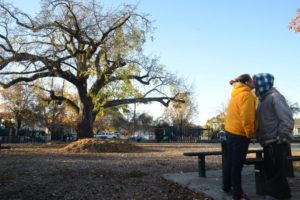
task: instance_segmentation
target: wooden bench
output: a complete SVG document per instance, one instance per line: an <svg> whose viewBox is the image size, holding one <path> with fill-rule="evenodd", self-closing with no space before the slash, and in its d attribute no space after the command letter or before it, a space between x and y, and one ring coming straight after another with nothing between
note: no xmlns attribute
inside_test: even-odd
<svg viewBox="0 0 300 200"><path fill-rule="evenodd" d="M253 158L246 158L245 162L243 163L246 165L254 165L255 175L256 193L260 195L264 195L264 182L265 182L263 166L263 156L262 158L263 150L261 149L256 149L254 150L248 150L248 154L251 153L255 153L257 157ZM198 156L198 173L199 177L206 177L206 170L205 157L207 156L218 155L222 155L222 174L223 178L224 168L224 157L222 151L212 151L208 152L187 152L182 155L187 156ZM287 177L294 177L294 174L293 161L300 161L300 156L288 156L287 159L288 163L287 170L286 175L287 173Z"/></svg>
<svg viewBox="0 0 300 200"><path fill-rule="evenodd" d="M256 193L260 195L264 195L264 188L265 178L263 164L263 158L247 158L244 163L246 165L254 165L255 173L255 179L256 189ZM287 170L286 175L287 173L287 177L294 177L294 172L292 162L295 161L300 161L300 156L288 156L287 159L288 163Z"/></svg>
<svg viewBox="0 0 300 200"><path fill-rule="evenodd" d="M198 158L198 167L199 177L206 177L206 170L205 157L208 156L217 155L223 155L223 152L221 151L211 151L207 152L187 152L182 154L185 156L197 156ZM257 149L255 150L248 150L248 154L251 153L255 153L257 158L262 158L263 149ZM222 168L223 170L224 157L222 156Z"/></svg>

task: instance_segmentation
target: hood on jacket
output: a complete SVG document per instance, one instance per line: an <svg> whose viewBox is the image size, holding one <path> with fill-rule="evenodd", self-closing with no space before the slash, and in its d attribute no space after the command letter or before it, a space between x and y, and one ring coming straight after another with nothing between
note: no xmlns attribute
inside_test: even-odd
<svg viewBox="0 0 300 200"><path fill-rule="evenodd" d="M257 95L257 96L261 97L273 87L274 81L274 76L272 74L266 73L260 73L255 75L254 74L253 78L255 81L255 92Z"/></svg>
<svg viewBox="0 0 300 200"><path fill-rule="evenodd" d="M232 97L240 93L241 92L247 91L251 91L251 88L245 84L241 83L234 83L231 95Z"/></svg>

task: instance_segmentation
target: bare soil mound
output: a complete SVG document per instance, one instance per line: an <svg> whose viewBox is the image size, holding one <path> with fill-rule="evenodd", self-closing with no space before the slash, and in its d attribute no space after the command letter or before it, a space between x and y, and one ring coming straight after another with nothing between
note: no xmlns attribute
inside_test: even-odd
<svg viewBox="0 0 300 200"><path fill-rule="evenodd" d="M91 138L87 139L81 139L77 141L73 142L61 149L62 151L74 153L122 153L133 152L137 152L142 150L142 148L132 144L129 144L128 142L120 140L104 140L98 139Z"/></svg>

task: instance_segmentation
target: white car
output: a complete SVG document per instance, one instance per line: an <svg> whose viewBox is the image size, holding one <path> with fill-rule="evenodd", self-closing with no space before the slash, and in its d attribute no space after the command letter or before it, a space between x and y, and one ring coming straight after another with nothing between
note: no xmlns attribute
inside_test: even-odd
<svg viewBox="0 0 300 200"><path fill-rule="evenodd" d="M94 134L94 138L101 139L109 140L110 139L117 139L120 137L116 134L106 133L102 133L98 134Z"/></svg>

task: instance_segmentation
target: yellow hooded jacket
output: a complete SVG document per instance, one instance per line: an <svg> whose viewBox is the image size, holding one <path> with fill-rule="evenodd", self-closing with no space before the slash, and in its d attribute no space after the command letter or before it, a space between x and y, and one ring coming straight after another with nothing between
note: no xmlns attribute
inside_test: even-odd
<svg viewBox="0 0 300 200"><path fill-rule="evenodd" d="M249 138L253 136L255 132L255 117L256 103L256 99L254 95L251 91L250 87L242 83L235 83L232 90L231 97L229 104L227 108L227 112L225 124L225 130L233 134L245 136Z"/></svg>

